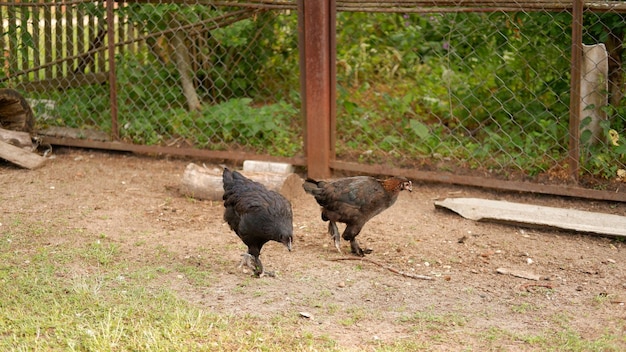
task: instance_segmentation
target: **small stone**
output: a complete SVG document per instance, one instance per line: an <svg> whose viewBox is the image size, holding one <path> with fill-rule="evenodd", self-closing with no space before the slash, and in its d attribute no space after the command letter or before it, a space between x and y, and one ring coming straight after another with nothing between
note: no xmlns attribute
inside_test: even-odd
<svg viewBox="0 0 626 352"><path fill-rule="evenodd" d="M312 319L312 314L308 312L299 312L300 316L304 318L311 319Z"/></svg>
<svg viewBox="0 0 626 352"><path fill-rule="evenodd" d="M338 285L338 287L343 288L346 286L345 282L341 281L343 282L339 282Z"/></svg>
<svg viewBox="0 0 626 352"><path fill-rule="evenodd" d="M495 254L495 252L490 250L488 250L486 251L481 253L480 256L484 258L488 258L494 254Z"/></svg>

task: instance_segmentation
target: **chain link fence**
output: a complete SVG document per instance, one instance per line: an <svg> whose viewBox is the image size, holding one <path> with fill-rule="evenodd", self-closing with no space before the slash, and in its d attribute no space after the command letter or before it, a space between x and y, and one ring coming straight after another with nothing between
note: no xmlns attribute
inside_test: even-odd
<svg viewBox="0 0 626 352"><path fill-rule="evenodd" d="M107 14L107 2L76 1L23 3L16 4L0 3L4 29L1 43L5 51L2 85L25 91L38 118L37 129L41 134L106 141L112 139L134 144L183 147L214 150L234 150L281 156L302 154L302 126L299 110L299 75L297 47L297 12L252 4L243 7L219 6L210 1L136 1L115 2L111 18ZM110 71L114 70L115 89L112 97L109 87ZM110 41L115 42L115 52L108 51Z"/></svg>
<svg viewBox="0 0 626 352"><path fill-rule="evenodd" d="M447 7L432 9L404 7L400 12L396 3L392 12L380 12L390 4L378 1L365 11L353 8L338 14L337 63L338 81L337 158L344 161L357 160L361 162L510 180L562 184L570 182L569 159L572 16L570 11L532 6L534 2L499 2L502 11L494 11L494 5L465 9ZM626 179L626 111L623 98L623 42L626 25L623 13L608 11L599 13L588 10L584 13L583 44L600 44L601 55L587 57L582 79L583 93L580 139L580 181L585 187L618 190ZM596 49L585 45L585 53Z"/></svg>
<svg viewBox="0 0 626 352"><path fill-rule="evenodd" d="M136 145L247 152L262 156L292 157L303 156L304 121L301 115L297 1L121 1L113 3L76 0L60 2L0 2L2 62L0 86L22 91L35 111L37 132L58 137L105 141L116 140ZM564 184L570 181L570 107L572 27L571 1L465 1L337 1L337 107L336 160L511 180L526 180ZM588 4L584 12L583 43L602 45L604 52L588 61L582 81L584 89L581 115L579 177L585 187L618 190L626 179L626 118L622 61L626 24L622 2L607 1Z"/></svg>

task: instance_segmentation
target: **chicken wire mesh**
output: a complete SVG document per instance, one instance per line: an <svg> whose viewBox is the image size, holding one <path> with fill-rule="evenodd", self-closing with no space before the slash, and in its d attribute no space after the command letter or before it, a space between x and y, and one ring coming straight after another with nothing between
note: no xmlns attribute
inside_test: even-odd
<svg viewBox="0 0 626 352"><path fill-rule="evenodd" d="M432 12L417 8L380 12L383 2L379 2L367 11L352 9L338 13L337 63L338 81L337 156L339 160L413 168L511 180L569 183L570 106L572 26L572 12L525 7L518 3L505 11L493 11L493 7L475 11L447 8ZM587 58L582 80L583 94L580 145L580 180L588 187L618 189L625 176L626 140L622 60L625 23L623 14L611 11L600 13L585 11L582 40L586 44L600 44L605 56ZM594 47L585 47L586 52Z"/></svg>
<svg viewBox="0 0 626 352"><path fill-rule="evenodd" d="M24 1L17 3L0 2L2 62L0 85L24 91L37 115L37 130L43 134L100 141L116 140L139 145L188 147L194 149L241 151L287 157L303 155L303 121L300 110L297 1L135 1L115 2L107 15L107 3L77 0L60 2ZM337 1L336 43L337 71L337 116L334 146L337 160L518 180L529 179L538 182L566 182L570 173L568 159L570 136L571 1L471 1L403 1L399 2ZM626 26L621 2L605 1L587 5L584 16L583 43L604 45L606 58L589 63L591 74L582 78L594 98L583 102L579 176L587 187L615 189L625 180L626 126L623 93L623 42ZM109 42L115 42L114 51L109 50ZM110 89L111 76L115 81L114 89Z"/></svg>
<svg viewBox="0 0 626 352"><path fill-rule="evenodd" d="M133 144L187 147L215 150L236 150L283 156L290 156L302 150L298 92L297 13L289 10L272 10L262 6L235 7L214 5L209 1L172 2L168 1L114 2L111 22L107 12L107 2L74 1L72 2L23 2L16 5L0 4L4 27L1 44L10 55L5 56L2 84L25 90L38 117L38 130L42 133L100 140L116 139ZM109 71L115 71L115 97L111 96ZM108 49L110 41L115 41L114 57Z"/></svg>

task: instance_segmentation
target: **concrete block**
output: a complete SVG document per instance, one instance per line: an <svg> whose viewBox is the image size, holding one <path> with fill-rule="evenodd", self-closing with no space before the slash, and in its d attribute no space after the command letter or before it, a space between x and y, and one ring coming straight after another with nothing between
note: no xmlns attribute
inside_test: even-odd
<svg viewBox="0 0 626 352"><path fill-rule="evenodd" d="M258 161L252 160L245 160L243 164L243 171L254 172L268 172L286 175L294 172L294 168L292 164L273 162Z"/></svg>

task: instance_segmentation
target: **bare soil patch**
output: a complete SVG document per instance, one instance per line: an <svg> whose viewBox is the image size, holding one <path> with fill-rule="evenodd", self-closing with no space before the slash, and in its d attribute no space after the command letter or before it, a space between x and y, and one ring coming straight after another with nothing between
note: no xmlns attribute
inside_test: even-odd
<svg viewBox="0 0 626 352"><path fill-rule="evenodd" d="M20 216L45 223L64 224L46 244L70 247L74 242L106 238L119 246L126 260L140 264L196 266L204 275L199 279L183 271L167 274L160 283L178 293L180 297L210 311L258 319L283 319L285 329L297 334L324 335L336 340L345 350L360 350L381 343L413 340L445 350L497 348L520 350L530 349L520 341L525 337L544 336L566 330L592 341L605 334L626 334L626 246L624 240L555 230L527 229L501 224L474 222L434 207L433 201L449 197L479 197L626 215L626 204L491 191L446 185L415 184L413 193L402 192L396 204L369 222L358 238L363 246L373 248L370 259L406 273L431 276L434 280L421 280L399 275L373 263L350 260L331 260L341 256L334 248L313 198L303 193L292 201L294 216L294 251L289 254L280 243L268 243L260 255L266 269L278 271L278 277L253 278L237 267L245 247L222 220L223 208L221 202L199 201L181 195L177 190L186 164L197 161L60 148L44 167L30 172L0 161L0 222ZM541 275L543 279L535 281L497 273L498 267ZM348 242L343 243L344 252L349 252ZM489 338L497 331L496 343Z"/></svg>

